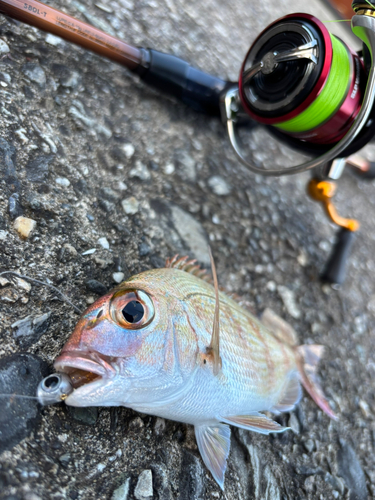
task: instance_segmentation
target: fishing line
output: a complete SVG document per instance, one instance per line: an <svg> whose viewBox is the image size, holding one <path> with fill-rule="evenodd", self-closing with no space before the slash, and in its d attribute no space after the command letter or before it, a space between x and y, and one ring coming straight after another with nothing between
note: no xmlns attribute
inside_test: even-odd
<svg viewBox="0 0 375 500"><path fill-rule="evenodd" d="M12 275L17 277L28 281L39 286L43 286L51 289L61 297L63 301L70 305L78 314L82 314L83 311L82 311L71 302L66 295L57 288L54 286L45 282L23 275L20 274L13 271L5 271L1 273L0 272L0 276L5 275Z"/></svg>
<svg viewBox="0 0 375 500"><path fill-rule="evenodd" d="M337 111L346 96L350 82L350 64L348 52L342 41L334 36L330 35L332 46L332 61L330 71L325 86L313 103L304 111L293 119L274 125L285 132L299 133L316 128L323 123Z"/></svg>

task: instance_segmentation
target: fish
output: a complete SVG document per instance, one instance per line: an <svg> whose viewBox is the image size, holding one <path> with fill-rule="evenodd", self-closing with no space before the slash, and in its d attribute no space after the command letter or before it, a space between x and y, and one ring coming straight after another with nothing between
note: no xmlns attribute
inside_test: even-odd
<svg viewBox="0 0 375 500"><path fill-rule="evenodd" d="M213 279L191 259L176 256L167 260L165 268L147 270L128 279L96 301L83 313L70 337L53 364L56 372L69 376L73 391L62 396L66 404L77 407L100 406L124 406L143 413L193 425L197 443L203 461L222 490L230 447L230 425L263 434L284 432L288 429L274 420L270 415L293 410L300 400L303 386L322 410L333 419L337 418L326 399L317 379L317 368L324 347L316 345L297 345L295 330L268 309L261 321L239 303L238 298L219 290L214 262L212 258Z"/></svg>

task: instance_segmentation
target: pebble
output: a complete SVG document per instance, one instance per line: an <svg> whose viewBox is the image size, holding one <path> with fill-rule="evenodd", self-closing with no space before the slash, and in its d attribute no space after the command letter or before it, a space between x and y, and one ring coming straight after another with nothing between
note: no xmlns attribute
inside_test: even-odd
<svg viewBox="0 0 375 500"><path fill-rule="evenodd" d="M98 407L77 407L67 406L66 409L68 413L72 418L74 420L80 423L87 425L95 425L98 417Z"/></svg>
<svg viewBox="0 0 375 500"><path fill-rule="evenodd" d="M34 63L28 62L29 63L25 63L22 67L22 71L27 78L41 87L44 87L46 83L46 75L44 71L39 65Z"/></svg>
<svg viewBox="0 0 375 500"><path fill-rule="evenodd" d="M22 215L23 213L23 208L20 202L20 197L19 193L14 193L9 197L8 204L8 212L11 219L13 220Z"/></svg>
<svg viewBox="0 0 375 500"><path fill-rule="evenodd" d="M202 500L205 496L204 478L205 472L201 460L195 455L182 447L182 456L180 473L179 496L179 500Z"/></svg>
<svg viewBox="0 0 375 500"><path fill-rule="evenodd" d="M287 311L293 318L298 319L301 317L301 310L297 307L295 293L291 290L285 286L280 285L276 288L282 300Z"/></svg>
<svg viewBox="0 0 375 500"><path fill-rule="evenodd" d="M178 174L184 179L191 182L196 182L196 163L193 157L189 155L184 151L179 154L177 159L178 165Z"/></svg>
<svg viewBox="0 0 375 500"><path fill-rule="evenodd" d="M70 180L64 177L59 177L55 179L55 183L63 187L67 187L70 186Z"/></svg>
<svg viewBox="0 0 375 500"><path fill-rule="evenodd" d="M134 495L137 500L145 500L149 499L153 497L152 471L149 469L145 469L147 470L143 470L139 476L137 484L134 491Z"/></svg>
<svg viewBox="0 0 375 500"><path fill-rule="evenodd" d="M296 415L293 413L291 413L288 423L288 425L295 434L299 434L300 432L300 425Z"/></svg>
<svg viewBox="0 0 375 500"><path fill-rule="evenodd" d="M124 276L125 276L123 272L116 272L112 274L112 277L115 282L119 284L120 283L124 280Z"/></svg>
<svg viewBox="0 0 375 500"><path fill-rule="evenodd" d="M0 394L16 394L34 396L38 385L42 378L47 375L47 365L42 359L35 355L29 354L15 354L0 358ZM6 450L10 450L23 439L29 435L32 429L36 428L38 422L40 418L40 414L37 401L32 399L15 399L1 404L0 419L0 454Z"/></svg>
<svg viewBox="0 0 375 500"><path fill-rule="evenodd" d="M128 498L129 491L130 485L130 478L127 478L123 484L113 492L111 499L112 500L127 500Z"/></svg>
<svg viewBox="0 0 375 500"><path fill-rule="evenodd" d="M6 240L9 234L9 232L4 230L0 230L0 240Z"/></svg>
<svg viewBox="0 0 375 500"><path fill-rule="evenodd" d="M210 262L208 251L208 242L206 234L200 223L189 214L176 205L171 205L171 210L173 223L176 230L186 245L192 250L193 256L197 258L201 262L209 266Z"/></svg>
<svg viewBox="0 0 375 500"><path fill-rule="evenodd" d="M231 186L220 176L216 175L211 177L208 180L208 184L213 192L217 195L220 196L224 196L229 194L231 190Z"/></svg>
<svg viewBox="0 0 375 500"><path fill-rule="evenodd" d="M361 465L354 450L351 445L342 438L339 439L340 447L337 453L338 476L342 478L350 491L349 496L349 500L368 500L368 495L366 483L366 478Z"/></svg>
<svg viewBox="0 0 375 500"><path fill-rule="evenodd" d="M23 239L27 239L31 234L35 228L37 224L35 220L21 216L18 216L14 222L13 226L14 228L19 234Z"/></svg>
<svg viewBox="0 0 375 500"><path fill-rule="evenodd" d="M81 255L85 256L86 255L90 255L95 253L96 252L96 248L92 248L82 253Z"/></svg>
<svg viewBox="0 0 375 500"><path fill-rule="evenodd" d="M124 212L129 215L135 214L138 212L139 208L139 204L138 200L134 197L130 197L125 199L121 202Z"/></svg>
<svg viewBox="0 0 375 500"><path fill-rule="evenodd" d="M99 197L112 202L116 202L120 199L120 195L110 187L103 187L99 189L98 195Z"/></svg>
<svg viewBox="0 0 375 500"><path fill-rule="evenodd" d="M0 39L0 55L3 55L9 53L10 50L8 45L4 40Z"/></svg>
<svg viewBox="0 0 375 500"><path fill-rule="evenodd" d="M129 177L134 178L138 178L143 181L149 180L151 177L151 175L146 165L144 164L139 160L137 160L135 164L135 167L131 169L129 173Z"/></svg>
<svg viewBox="0 0 375 500"><path fill-rule="evenodd" d="M44 314L37 316L27 316L27 317L17 321L10 326L14 329L13 335L18 343L21 347L26 349L30 347L39 340L44 333L48 330L50 323L51 315L51 311Z"/></svg>
<svg viewBox="0 0 375 500"><path fill-rule="evenodd" d="M122 150L123 150L127 159L129 159L134 155L135 151L135 150L134 146L130 143L127 143L122 146Z"/></svg>
<svg viewBox="0 0 375 500"><path fill-rule="evenodd" d="M139 255L142 257L148 255L151 251L151 247L146 243L142 242L139 246L138 248L139 250Z"/></svg>
<svg viewBox="0 0 375 500"><path fill-rule="evenodd" d="M49 167L52 162L54 158L54 155L39 155L28 161L26 165L26 173L28 180L34 183L40 183L44 182L47 178L49 173Z"/></svg>
<svg viewBox="0 0 375 500"><path fill-rule="evenodd" d="M92 279L85 281L86 288L91 291L99 295L104 295L106 294L108 290L106 286L97 280L93 279Z"/></svg>
<svg viewBox="0 0 375 500"><path fill-rule="evenodd" d="M53 46L57 46L61 44L64 44L64 40L61 38L52 34L47 34L45 39L46 43Z"/></svg>
<svg viewBox="0 0 375 500"><path fill-rule="evenodd" d="M361 410L363 415L365 418L369 418L371 417L371 413L370 408L367 402L363 400L360 400L359 402L359 406Z"/></svg>
<svg viewBox="0 0 375 500"><path fill-rule="evenodd" d="M173 163L169 163L164 166L163 170L166 175L170 175L174 173L175 171L175 165Z"/></svg>
<svg viewBox="0 0 375 500"><path fill-rule="evenodd" d="M108 250L110 248L109 243L106 237L102 237L98 239L98 242L102 247L103 248Z"/></svg>
<svg viewBox="0 0 375 500"><path fill-rule="evenodd" d="M154 431L157 435L161 435L164 433L166 426L166 422L164 418L158 417L157 416L154 426Z"/></svg>

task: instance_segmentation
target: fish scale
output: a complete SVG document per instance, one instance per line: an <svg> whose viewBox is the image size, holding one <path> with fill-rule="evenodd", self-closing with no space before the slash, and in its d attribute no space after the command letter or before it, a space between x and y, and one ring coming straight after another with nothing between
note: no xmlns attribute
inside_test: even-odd
<svg viewBox="0 0 375 500"><path fill-rule="evenodd" d="M204 462L220 486L224 489L224 477L230 446L230 425L266 434L283 431L287 429L260 412L269 411L276 413L293 409L301 398L300 381L304 385L314 400L330 417L335 418L317 382L315 373L322 350L321 346L292 346L290 331L285 336L279 328L274 334L249 312L222 292L218 293L219 309L215 308L217 288L194 274L202 273L190 260L174 258L167 262L167 268L150 270L134 276L90 306L83 315L54 365L57 371L66 375L80 369L80 381L84 378L81 373L87 372L87 381L65 396L66 404L74 406L108 406L121 405L146 413L194 425L198 446ZM131 315L137 309L137 318Z"/></svg>

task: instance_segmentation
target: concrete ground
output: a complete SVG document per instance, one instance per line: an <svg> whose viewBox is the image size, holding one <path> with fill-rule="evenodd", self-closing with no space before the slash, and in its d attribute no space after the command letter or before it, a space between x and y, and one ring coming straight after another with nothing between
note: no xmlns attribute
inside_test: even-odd
<svg viewBox="0 0 375 500"><path fill-rule="evenodd" d="M340 420L333 422L305 395L296 411L279 416L279 421L293 430L269 437L234 429L223 494L201 461L192 427L120 408L71 409L63 404L41 408L34 401L4 397L0 398L0 498L9 500L80 499L254 499L258 500L337 499L363 500L375 497L375 396L374 392L375 258L374 182L359 181L347 172L340 180L336 199L339 213L359 219L362 227L354 246L345 284L338 290L321 284L318 278L334 240L335 229L326 219L321 209L305 196L308 174L279 178L255 177L237 162L220 121L199 114L149 88L122 67L33 28L0 16L0 272L10 269L57 286L82 310L120 279L146 269L162 266L166 257L186 253L208 266L206 243L211 242L221 285L247 299L259 314L267 305L293 325L303 343L323 344L327 349L320 371L321 383ZM90 0L56 0L52 4L131 43L176 54L212 74L236 81L242 58L256 35L272 21L294 11L309 11L324 20L333 19L315 2L236 1L231 2L166 0L154 1L110 0L98 4ZM52 291L20 280L13 283L0 276L0 393L34 394L37 383L49 371L79 316ZM279 166L297 162L299 156L259 129L250 138L253 160ZM23 241L13 223L21 215L37 222L32 235ZM375 150L369 145L366 154L375 160ZM329 29L343 29L341 24L329 23Z"/></svg>

